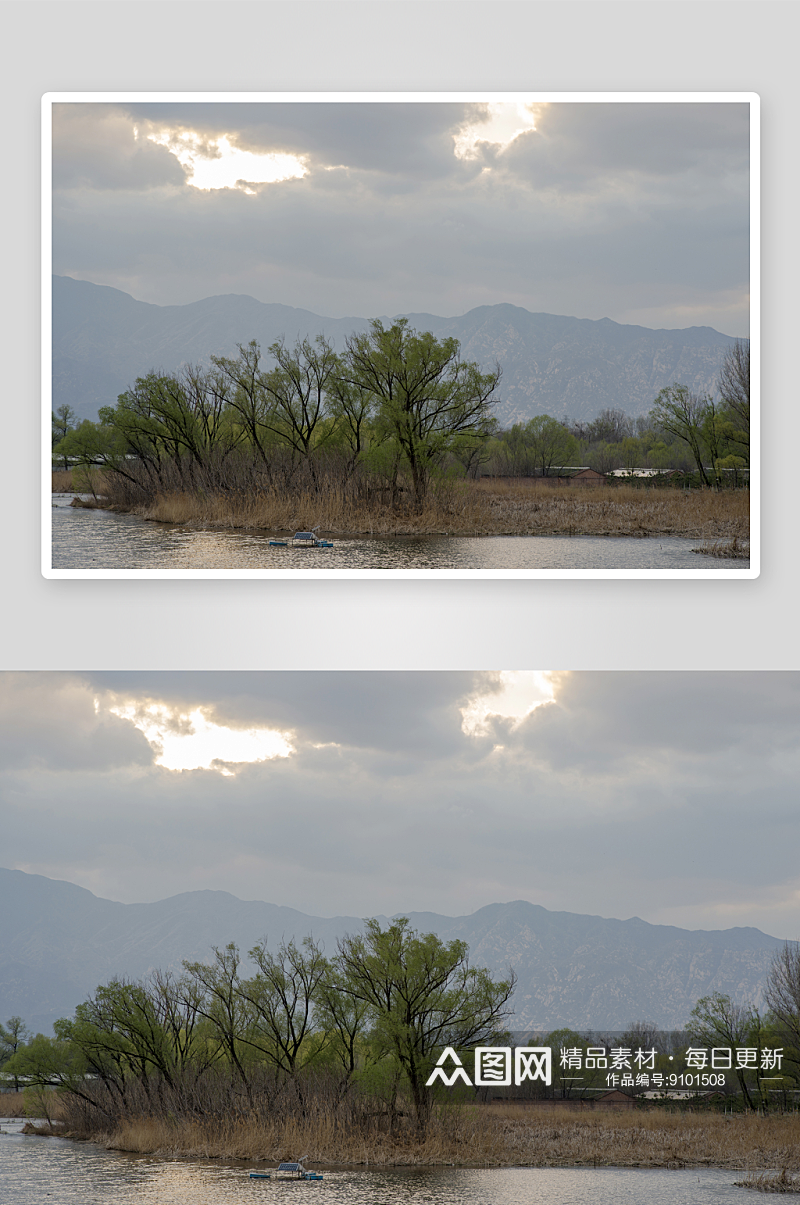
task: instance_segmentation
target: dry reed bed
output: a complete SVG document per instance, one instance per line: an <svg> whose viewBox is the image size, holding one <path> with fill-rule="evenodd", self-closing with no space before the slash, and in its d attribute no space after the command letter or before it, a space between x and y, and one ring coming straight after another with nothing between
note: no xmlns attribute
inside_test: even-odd
<svg viewBox="0 0 800 1205"><path fill-rule="evenodd" d="M392 1139L388 1134L365 1136L320 1120L305 1125L296 1121L277 1125L247 1120L226 1122L189 1120L172 1123L146 1118L124 1122L111 1134L91 1136L112 1148L140 1153L200 1158L227 1158L276 1162L308 1152L309 1161L315 1164L509 1166L565 1166L714 1167L738 1169L780 1168L800 1172L800 1118L797 1114L763 1117L636 1110L629 1113L585 1113L576 1111L493 1107L456 1109L432 1123L424 1145L409 1137Z"/></svg>
<svg viewBox="0 0 800 1205"><path fill-rule="evenodd" d="M787 1175L787 1169L783 1168L779 1174L751 1174L744 1180L734 1182L735 1186L742 1187L765 1193L800 1194L800 1178Z"/></svg>
<svg viewBox="0 0 800 1205"><path fill-rule="evenodd" d="M11 1118L20 1118L26 1115L25 1099L22 1091L13 1092L5 1092L0 1095L0 1117Z"/></svg>
<svg viewBox="0 0 800 1205"><path fill-rule="evenodd" d="M771 1175L763 1172L759 1175L751 1174L744 1180L734 1180L736 1188L753 1188L758 1193L800 1193L800 1178L796 1176L787 1176L786 1168L782 1168L779 1175Z"/></svg>
<svg viewBox="0 0 800 1205"><path fill-rule="evenodd" d="M552 488L508 485L482 486L478 488L487 496L492 514L497 522L514 522L532 534L581 534L618 536L681 535L710 539L747 539L749 532L749 493L745 491L722 491L662 489L643 489L630 486Z"/></svg>
<svg viewBox="0 0 800 1205"><path fill-rule="evenodd" d="M713 1113L671 1113L658 1109L599 1114L574 1114L566 1120L563 1113L537 1110L534 1119L506 1120L506 1142L516 1157L508 1161L543 1166L586 1164L611 1166L761 1168L787 1167L800 1170L800 1117L796 1114L764 1117Z"/></svg>
<svg viewBox="0 0 800 1205"><path fill-rule="evenodd" d="M741 491L645 490L627 486L561 489L500 485L447 485L431 494L422 511L397 512L376 500L359 504L334 491L318 497L310 494L293 497L279 492L232 498L220 495L168 494L137 510L145 519L192 526L284 532L316 528L327 534L369 536L434 535L527 535L684 536L714 541L747 541L749 533L749 492Z"/></svg>
<svg viewBox="0 0 800 1205"><path fill-rule="evenodd" d="M742 540L735 535L732 539L721 542L717 541L708 542L701 547L693 549L693 551L720 559L742 559L749 558L750 552L749 540Z"/></svg>
<svg viewBox="0 0 800 1205"><path fill-rule="evenodd" d="M100 498L109 486L108 476L101 470L97 468L91 468L87 470L53 470L52 475L52 493L86 493L94 491Z"/></svg>
<svg viewBox="0 0 800 1205"><path fill-rule="evenodd" d="M73 488L73 479L71 470L54 470L52 473L52 493L59 493L72 492Z"/></svg>

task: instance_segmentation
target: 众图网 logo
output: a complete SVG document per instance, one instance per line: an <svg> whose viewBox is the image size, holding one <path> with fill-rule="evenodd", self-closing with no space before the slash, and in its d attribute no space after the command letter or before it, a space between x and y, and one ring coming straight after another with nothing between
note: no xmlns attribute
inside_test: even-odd
<svg viewBox="0 0 800 1205"><path fill-rule="evenodd" d="M470 1079L458 1055L452 1047L446 1047L441 1055L425 1086L431 1086L438 1080L448 1087L457 1082L462 1082L469 1086L508 1086L512 1084L519 1086L526 1082L538 1081L546 1085L551 1085L552 1069L551 1049L547 1047L517 1047L513 1049L506 1047L477 1047L474 1051L474 1078Z"/></svg>

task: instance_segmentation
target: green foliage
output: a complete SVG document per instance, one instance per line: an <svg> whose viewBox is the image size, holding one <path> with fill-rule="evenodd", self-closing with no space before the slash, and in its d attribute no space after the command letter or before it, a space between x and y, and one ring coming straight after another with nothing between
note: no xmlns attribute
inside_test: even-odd
<svg viewBox="0 0 800 1205"><path fill-rule="evenodd" d="M268 348L272 367L263 367L259 343L239 344L237 357L212 357L212 370L188 369L177 375L150 373L119 397L116 407L100 411L101 427L114 432L112 447L104 445L99 431L88 428L79 439L59 442L58 453L102 465L140 485L142 466L155 492L169 480L171 488L195 490L214 485L214 471L234 457L255 459L268 486L290 484L298 464L316 489L320 465L330 453L340 456L346 481L360 468L382 474L390 485L393 504L400 495L399 475L410 473L415 504L423 501L431 476L455 462L474 472L484 444L495 428L489 409L501 373L480 374L476 364L461 361L458 341L410 331L405 319L386 329L376 320L369 335L353 337L340 357L326 338L298 340L292 349L281 339ZM287 457L290 470L275 470Z"/></svg>
<svg viewBox="0 0 800 1205"><path fill-rule="evenodd" d="M5 1066L3 1071L14 1076L16 1088L21 1081L39 1087L54 1086L79 1087L87 1070L87 1064L80 1050L64 1031L65 1022L56 1022L56 1037L38 1034L18 1050Z"/></svg>
<svg viewBox="0 0 800 1205"><path fill-rule="evenodd" d="M368 1002L348 992L345 975L335 960L331 961L317 983L315 994L315 1020L320 1032L325 1035L325 1051L328 1058L342 1067L349 1080L358 1069L362 1074L375 1061L374 1048L366 1038L369 1010Z"/></svg>
<svg viewBox="0 0 800 1205"><path fill-rule="evenodd" d="M394 508L422 506L433 479L442 476L476 477L484 464L495 475L554 477L563 467L584 464L605 474L618 469L694 470L701 485L744 484L749 455L749 345L740 347L720 376L721 401L717 404L677 383L660 392L649 415L632 419L619 409L605 409L590 423L571 424L544 414L500 432L492 412L502 370L483 374L476 363L461 360L459 341L413 330L405 318L386 326L376 318L366 333L350 336L341 355L324 336L288 344L282 339L270 345L266 364L257 341L239 345L236 357L212 357L211 369L188 368L177 374L148 373L118 398L116 406L101 409L99 422L70 427L74 417L67 407L54 416L54 454L62 464L99 465L111 472L120 505L137 505L163 493L257 494L260 490L320 493L340 489L356 502L378 496Z"/></svg>
<svg viewBox="0 0 800 1205"><path fill-rule="evenodd" d="M298 340L293 349L287 348L284 339L272 344L268 350L276 365L269 372L261 369L261 349L256 341L238 346L239 358L211 357L225 388L225 401L253 447L266 463L269 447L276 442L307 458L334 436L336 424L327 421L333 413L328 404L328 388L339 367L339 361L329 341L319 335L313 343L308 339Z"/></svg>
<svg viewBox="0 0 800 1205"><path fill-rule="evenodd" d="M223 951L213 946L214 961L210 964L199 962L183 962L184 969L194 987L195 1011L209 1023L216 1054L238 1073L249 1097L250 1091L245 1067L246 1057L245 1048L250 1027L250 1014L247 1004L241 997L239 972L240 956L236 943L229 943Z"/></svg>
<svg viewBox="0 0 800 1205"><path fill-rule="evenodd" d="M662 390L656 399L651 413L656 421L666 431L687 444L690 449L698 472L704 485L711 485L705 466L705 449L703 426L707 418L707 409L711 399L692 393L686 386L675 384Z"/></svg>
<svg viewBox="0 0 800 1205"><path fill-rule="evenodd" d="M249 957L257 964L258 972L254 977L239 984L239 993L250 1009L249 1022L243 1040L276 1069L294 1075L296 1071L319 1057L322 1047L320 1043L309 1040L314 1032L312 1017L313 1004L319 988L329 969L329 965L320 948L311 938L306 937L299 946L293 941L280 943L276 956L269 952L265 939L249 952Z"/></svg>
<svg viewBox="0 0 800 1205"><path fill-rule="evenodd" d="M0 1069L15 1076L19 1073L15 1069L14 1058L30 1038L31 1034L20 1016L15 1015L7 1020L5 1027L0 1023ZM19 1087L16 1077L14 1080L15 1090Z"/></svg>
<svg viewBox="0 0 800 1205"><path fill-rule="evenodd" d="M170 376L153 373L137 379L133 388L120 395L115 409L106 408L100 411L100 419L112 428L117 436L113 454L103 462L121 475L126 476L125 457L132 457L142 463L155 480L160 480L164 466L168 464L177 468L182 485L186 488L193 488L197 470L216 460L225 460L243 440L243 432L231 421L227 412L228 390L223 374L187 367L179 376Z"/></svg>
<svg viewBox="0 0 800 1205"><path fill-rule="evenodd" d="M54 448L54 463L56 459L65 469L75 465L82 467L116 465L125 451L126 445L124 436L116 427L113 422L94 422L84 419L77 428L69 431ZM105 411L106 416L113 412Z"/></svg>
<svg viewBox="0 0 800 1205"><path fill-rule="evenodd" d="M494 1038L509 1012L508 1003L516 981L512 973L507 981L495 982L486 970L469 967L467 943L456 941L445 943L434 934L421 935L409 928L408 918L401 918L383 930L376 919L366 920L364 934L347 938L340 942L336 964L341 976L341 991L366 1006L366 1015L371 1025L370 1038L376 1050L396 1065L406 1081L411 1095L419 1135L424 1135L432 1105L432 1090L425 1086L435 1064L435 1057L443 1047L466 1048Z"/></svg>
<svg viewBox="0 0 800 1205"><path fill-rule="evenodd" d="M14 1055L17 1051L30 1037L30 1032L19 1015L15 1015L8 1019L5 1026L0 1023L0 1067L8 1059Z"/></svg>
<svg viewBox="0 0 800 1205"><path fill-rule="evenodd" d="M341 377L348 387L374 399L378 437L393 439L412 478L415 504L423 502L432 471L443 463L447 454L469 435L479 444L492 433L491 405L501 374L499 365L494 373L481 374L476 363L461 361L459 341L449 338L439 341L431 332L418 333L410 329L407 318L399 320L387 328L377 319L370 323L370 333L348 337Z"/></svg>
<svg viewBox="0 0 800 1205"><path fill-rule="evenodd" d="M101 1109L110 1117L142 1109L142 1100L154 1115L168 1113L177 1100L194 1109L213 1083L225 1083L249 1111L288 1088L301 1103L314 1076L327 1076L337 1100L343 1100L355 1082L363 1093L379 1096L394 1128L409 1097L418 1132L424 1135L434 1095L425 1083L442 1048L450 1044L463 1050L498 1037L515 981L495 982L487 971L469 967L466 943L416 934L404 918L383 929L375 920L367 921L364 935L343 940L335 957L327 958L314 940L281 942L272 952L264 939L248 952L256 973L244 978L237 945L214 949L212 962L186 962L181 977L156 973L138 983L112 979L76 1008L73 1018L57 1021L53 1040L40 1035L18 1050L12 1061L34 1086L67 1086L90 1110Z"/></svg>
<svg viewBox="0 0 800 1205"><path fill-rule="evenodd" d="M731 394L723 395L722 405L718 406L710 397L697 395L683 385L675 384L661 391L656 400L650 416L664 430L683 442L690 450L698 474L703 485L721 485L726 476L726 470L734 470L734 484L738 484L738 471L749 464L749 350L747 351L747 365L746 402L741 394L736 401Z"/></svg>
<svg viewBox="0 0 800 1205"><path fill-rule="evenodd" d="M539 415L530 420L524 427L524 439L537 469L544 477L549 476L555 470L574 463L579 451L577 440L562 423L546 415Z"/></svg>
<svg viewBox="0 0 800 1205"><path fill-rule="evenodd" d="M560 1028L548 1034L545 1038L543 1044L552 1048L552 1081L554 1090L565 1098L578 1098L584 1095L586 1089L596 1086L594 1082L598 1077L586 1069L585 1053L589 1044L583 1036L569 1028ZM580 1052L580 1071L570 1066L568 1057L562 1066L561 1050L567 1051L567 1056L572 1052Z"/></svg>
<svg viewBox="0 0 800 1205"><path fill-rule="evenodd" d="M68 405L61 405L52 415L52 448L55 455L58 447L75 426L76 412ZM60 466L66 470L70 467L68 459L63 455L59 453L58 460ZM56 459L54 454L54 464Z"/></svg>
<svg viewBox="0 0 800 1205"><path fill-rule="evenodd" d="M580 443L563 423L547 415L538 415L525 424L517 423L507 430L499 433L497 440L493 444L495 471L503 475L521 477L537 475L545 477L557 474L564 466L573 465L580 454Z"/></svg>

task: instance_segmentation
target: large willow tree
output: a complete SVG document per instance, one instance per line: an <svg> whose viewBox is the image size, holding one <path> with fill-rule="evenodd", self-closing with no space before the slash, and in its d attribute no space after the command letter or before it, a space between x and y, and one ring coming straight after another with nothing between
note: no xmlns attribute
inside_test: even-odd
<svg viewBox="0 0 800 1205"><path fill-rule="evenodd" d="M411 329L405 317L386 328L378 318L370 323L370 332L349 337L340 375L349 383L374 397L377 423L395 441L411 476L415 505L423 504L432 471L467 434L480 439L487 438L495 426L491 411L501 374L499 364L493 373L481 374L477 363L461 360L459 342L453 338L437 340L431 332L419 333Z"/></svg>

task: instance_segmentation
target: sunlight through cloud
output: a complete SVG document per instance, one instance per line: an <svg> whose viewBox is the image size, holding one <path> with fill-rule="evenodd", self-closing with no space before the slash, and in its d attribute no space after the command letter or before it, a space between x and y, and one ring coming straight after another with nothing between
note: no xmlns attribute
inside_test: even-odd
<svg viewBox="0 0 800 1205"><path fill-rule="evenodd" d="M532 105L523 103L496 103L486 105L490 115L488 121L478 122L464 126L454 136L454 152L457 158L466 160L478 158L480 153L478 147L481 142L489 143L503 151L519 135L530 130L535 130L536 114Z"/></svg>
<svg viewBox="0 0 800 1205"><path fill-rule="evenodd" d="M513 720L515 726L522 722L533 710L554 699L554 688L551 674L545 671L503 671L499 674L500 690L473 696L462 710L462 731L469 736L487 735L489 731L488 716L499 716ZM502 751L503 745L496 745L493 751Z"/></svg>
<svg viewBox="0 0 800 1205"><path fill-rule="evenodd" d="M234 776L233 766L288 756L295 751L289 739L290 734L262 728L238 729L215 724L198 708L186 714L177 713L162 705L152 704L142 707L128 704L109 708L112 713L135 724L158 754L156 764L170 770L212 769L226 776Z"/></svg>
<svg viewBox="0 0 800 1205"><path fill-rule="evenodd" d="M227 134L209 142L192 131L176 131L166 128L145 135L148 140L167 148L190 174L189 184L200 190L238 189L252 195L257 191L251 185L276 182L303 177L307 170L301 157L284 153L268 153L258 154L232 146ZM135 137L140 137L139 129L134 128Z"/></svg>

